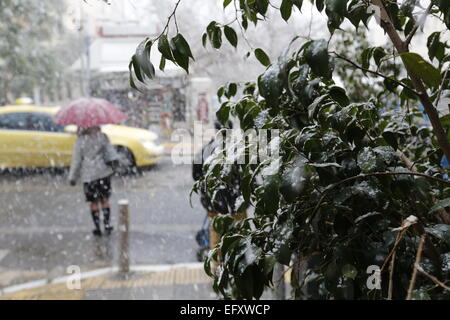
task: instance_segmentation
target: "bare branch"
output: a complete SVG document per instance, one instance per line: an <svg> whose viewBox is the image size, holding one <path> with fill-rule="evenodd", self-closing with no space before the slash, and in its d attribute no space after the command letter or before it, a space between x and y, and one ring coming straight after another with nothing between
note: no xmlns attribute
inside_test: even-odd
<svg viewBox="0 0 450 320"><path fill-rule="evenodd" d="M177 30L178 32L178 28L175 15L176 13L176 11L179 5L182 0L178 0L176 4L175 5L174 9L170 15L168 17L167 22L161 33L154 39L156 40L160 38L167 30L169 26L170 22L173 17L175 17L175 22Z"/></svg>
<svg viewBox="0 0 450 320"><path fill-rule="evenodd" d="M417 251L416 256L415 262L412 275L409 286L407 295L406 300L411 300L412 294L414 288L417 275L418 267L420 263L424 244L425 240L425 235L422 235L420 239L420 240Z"/></svg>
<svg viewBox="0 0 450 320"><path fill-rule="evenodd" d="M237 7L236 0L233 0L233 4L234 4L236 20L237 20L241 31L241 33L245 41L252 51L254 49L248 40L245 34L245 33L244 29L239 19L238 18L238 13L239 11Z"/></svg>
<svg viewBox="0 0 450 320"><path fill-rule="evenodd" d="M416 266L417 271L424 275L434 282L436 285L440 286L445 289L445 290L450 291L450 287L446 286L443 282L439 281L437 278L423 270L423 268L419 266Z"/></svg>

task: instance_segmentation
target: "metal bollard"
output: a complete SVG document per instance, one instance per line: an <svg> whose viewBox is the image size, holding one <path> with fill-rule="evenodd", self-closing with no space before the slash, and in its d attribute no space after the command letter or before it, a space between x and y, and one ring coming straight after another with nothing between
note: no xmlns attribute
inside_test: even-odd
<svg viewBox="0 0 450 320"><path fill-rule="evenodd" d="M118 202L119 208L119 224L118 228L120 245L119 243L119 275L124 276L122 277L127 277L129 270L129 212L128 207L129 203L127 199L123 199Z"/></svg>

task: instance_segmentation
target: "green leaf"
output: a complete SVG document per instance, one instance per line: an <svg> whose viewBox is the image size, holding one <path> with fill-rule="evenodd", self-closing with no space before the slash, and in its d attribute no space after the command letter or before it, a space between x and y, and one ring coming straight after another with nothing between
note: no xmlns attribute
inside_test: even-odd
<svg viewBox="0 0 450 320"><path fill-rule="evenodd" d="M362 66L364 69L368 69L370 65L370 61L372 54L373 53L372 48L368 48L364 49L361 55L362 65Z"/></svg>
<svg viewBox="0 0 450 320"><path fill-rule="evenodd" d="M143 82L142 77L143 79L144 75L151 79L155 77L155 69L153 65L150 60L150 52L153 42L146 39L140 43L136 50L134 61L134 66L135 72L139 73L142 71L141 77L140 79L137 73L136 74L140 81Z"/></svg>
<svg viewBox="0 0 450 320"><path fill-rule="evenodd" d="M254 294L253 290L254 286L254 273L252 272L252 268L247 268L244 273L240 276L235 277L235 282L237 289L239 293L244 299L248 299L248 300L252 299Z"/></svg>
<svg viewBox="0 0 450 320"><path fill-rule="evenodd" d="M224 9L233 1L231 0L224 0L223 3L223 7Z"/></svg>
<svg viewBox="0 0 450 320"><path fill-rule="evenodd" d="M258 48L254 51L256 57L261 64L267 67L268 66L271 64L270 58L268 56L262 49Z"/></svg>
<svg viewBox="0 0 450 320"><path fill-rule="evenodd" d="M242 15L242 16L241 20L242 19L241 23L243 28L245 29L243 30L247 30L248 26L248 21L246 17L244 16L246 15Z"/></svg>
<svg viewBox="0 0 450 320"><path fill-rule="evenodd" d="M174 61L174 59L170 45L166 35L164 34L162 35L161 35L158 41L158 49L159 51L162 55L164 57L168 60Z"/></svg>
<svg viewBox="0 0 450 320"><path fill-rule="evenodd" d="M324 1L326 0L316 0L316 6L318 11L321 12L323 10L324 6Z"/></svg>
<svg viewBox="0 0 450 320"><path fill-rule="evenodd" d="M194 59L190 47L188 43L185 39L181 33L178 33L172 40L177 50L183 55L191 58Z"/></svg>
<svg viewBox="0 0 450 320"><path fill-rule="evenodd" d="M447 199L440 200L436 202L430 210L430 213L438 210L443 209L446 207L450 207L450 198L445 198Z"/></svg>
<svg viewBox="0 0 450 320"><path fill-rule="evenodd" d="M428 53L430 60L432 60L436 58L440 61L444 58L445 52L445 44L440 41L440 37L441 33L439 32L434 32L428 37L427 41Z"/></svg>
<svg viewBox="0 0 450 320"><path fill-rule="evenodd" d="M302 6L303 2L303 0L291 0L291 1L293 4L294 5L301 11Z"/></svg>
<svg viewBox="0 0 450 320"><path fill-rule="evenodd" d="M218 49L221 47L222 43L222 32L220 28L218 27L216 27L213 32L212 34L211 41L213 48Z"/></svg>
<svg viewBox="0 0 450 320"><path fill-rule="evenodd" d="M203 33L202 38L202 43L203 47L206 47L207 40L208 36L207 33Z"/></svg>
<svg viewBox="0 0 450 320"><path fill-rule="evenodd" d="M220 100L223 95L225 90L223 86L219 88L217 92L217 95L219 99L220 102Z"/></svg>
<svg viewBox="0 0 450 320"><path fill-rule="evenodd" d="M130 86L134 89L140 92L141 92L137 86L136 85L133 78L133 57L135 56L133 56L130 62L128 67L129 69L129 78Z"/></svg>
<svg viewBox="0 0 450 320"><path fill-rule="evenodd" d="M314 73L327 79L331 79L333 67L330 57L328 53L328 48L326 40L318 40L312 42L306 49L304 55L306 61L311 68Z"/></svg>
<svg viewBox="0 0 450 320"><path fill-rule="evenodd" d="M326 9L332 12L343 16L347 11L347 1L349 0L326 0Z"/></svg>
<svg viewBox="0 0 450 320"><path fill-rule="evenodd" d="M408 17L412 18L413 16L412 14L417 2L417 0L405 0L402 4L400 8L403 13L406 17Z"/></svg>
<svg viewBox="0 0 450 320"><path fill-rule="evenodd" d="M445 15L450 15L450 2L447 0L432 0L433 4L435 4L441 11Z"/></svg>
<svg viewBox="0 0 450 320"><path fill-rule="evenodd" d="M347 106L350 102L350 101L346 93L345 89L342 88L337 86L332 86L329 91L329 94L333 100L340 104L343 107Z"/></svg>
<svg viewBox="0 0 450 320"><path fill-rule="evenodd" d="M349 264L345 264L342 268L342 274L343 276L348 278L355 279L358 273L358 272L355 266Z"/></svg>
<svg viewBox="0 0 450 320"><path fill-rule="evenodd" d="M319 108L318 108L322 103L324 100L328 98L328 94L324 94L324 95L317 97L308 107L308 117L311 119L316 119L316 118L318 111Z"/></svg>
<svg viewBox="0 0 450 320"><path fill-rule="evenodd" d="M236 95L237 91L237 84L235 83L229 83L227 87L226 93L225 94L227 98L230 98Z"/></svg>
<svg viewBox="0 0 450 320"><path fill-rule="evenodd" d="M400 12L400 8L398 6L397 2L389 2L385 4L385 6L386 10L393 23L394 26L396 30L402 31L402 21Z"/></svg>
<svg viewBox="0 0 450 320"><path fill-rule="evenodd" d="M225 104L224 102L216 113L216 116L219 122L223 124L226 124L228 121L230 113L230 107L226 101Z"/></svg>
<svg viewBox="0 0 450 320"><path fill-rule="evenodd" d="M131 59L131 60L136 77L140 82L144 82L144 79L142 74L141 73L141 69L137 61L136 56L137 55L133 55Z"/></svg>
<svg viewBox="0 0 450 320"><path fill-rule="evenodd" d="M383 139L393 148L396 149L398 148L397 134L395 130L387 129L389 130L384 130L382 134Z"/></svg>
<svg viewBox="0 0 450 320"><path fill-rule="evenodd" d="M284 67L277 63L278 64L272 64L262 75L258 77L258 87L260 95L265 98L267 102L271 105L277 104L279 98L282 93L284 86L286 74L285 73Z"/></svg>
<svg viewBox="0 0 450 320"><path fill-rule="evenodd" d="M450 225L442 224L437 224L430 227L425 227L426 232L431 234L440 240L449 242L450 238ZM450 206L450 204L448 204L441 208L444 208Z"/></svg>
<svg viewBox="0 0 450 320"><path fill-rule="evenodd" d="M257 0L256 3L256 11L262 15L263 16L265 16L267 12L269 5L269 0Z"/></svg>
<svg viewBox="0 0 450 320"><path fill-rule="evenodd" d="M438 87L441 82L441 75L438 69L437 69L432 65L424 60L419 54L415 53L407 52L409 53L403 53L399 54L403 61L408 71L413 75L423 80L426 85L430 87Z"/></svg>
<svg viewBox="0 0 450 320"><path fill-rule="evenodd" d="M391 79L396 79L396 77L395 76L391 76L388 78L384 79L383 83L387 90L394 93L397 92L394 90L398 87L398 83L394 81L390 80Z"/></svg>
<svg viewBox="0 0 450 320"><path fill-rule="evenodd" d="M307 160L303 157L299 156L292 161L291 165L286 168L283 173L281 177L280 192L285 200L290 203L294 201L301 193L305 187L307 180L308 175L305 166Z"/></svg>
<svg viewBox="0 0 450 320"><path fill-rule="evenodd" d="M373 54L372 54L376 64L378 65L376 66L380 66L381 60L382 58L386 56L386 54L383 48L381 47L375 47L373 50Z"/></svg>
<svg viewBox="0 0 450 320"><path fill-rule="evenodd" d="M170 47L172 51L174 59L174 61L188 73L189 73L189 56L185 55L178 50L178 48L172 39L170 42Z"/></svg>
<svg viewBox="0 0 450 320"><path fill-rule="evenodd" d="M284 265L288 266L290 262L292 253L290 249L288 244L281 244L279 248L275 255L276 258L278 262Z"/></svg>
<svg viewBox="0 0 450 320"><path fill-rule="evenodd" d="M358 165L364 173L366 173L378 171L378 165L377 156L373 149L366 147L359 153L357 159Z"/></svg>
<svg viewBox="0 0 450 320"><path fill-rule="evenodd" d="M159 65L159 69L162 71L164 71L166 62L166 60L164 56L161 56L160 64Z"/></svg>
<svg viewBox="0 0 450 320"><path fill-rule="evenodd" d="M414 18L408 18L408 21L405 26L404 31L405 36L407 37L414 28L416 24L416 22Z"/></svg>
<svg viewBox="0 0 450 320"><path fill-rule="evenodd" d="M278 175L273 175L269 176L264 176L264 192L263 197L264 201L264 205L267 213L276 214L279 207L279 194L278 190L279 188L280 180Z"/></svg>
<svg viewBox="0 0 450 320"><path fill-rule="evenodd" d="M360 23L361 22L363 22L366 27L368 21L371 16L370 10L363 4L358 0L354 0L349 4L348 8L348 12L346 16L355 27L357 31Z"/></svg>
<svg viewBox="0 0 450 320"><path fill-rule="evenodd" d="M282 0L281 7L280 5L280 10L282 18L286 21L290 18L292 11L293 4L291 0Z"/></svg>
<svg viewBox="0 0 450 320"><path fill-rule="evenodd" d="M218 26L216 21L212 21L207 27L207 34L213 47L213 48L218 49L221 47L222 43L222 31L220 27Z"/></svg>
<svg viewBox="0 0 450 320"><path fill-rule="evenodd" d="M237 47L238 39L237 35L234 29L228 26L225 26L224 28L224 32L225 36L231 45L236 48Z"/></svg>

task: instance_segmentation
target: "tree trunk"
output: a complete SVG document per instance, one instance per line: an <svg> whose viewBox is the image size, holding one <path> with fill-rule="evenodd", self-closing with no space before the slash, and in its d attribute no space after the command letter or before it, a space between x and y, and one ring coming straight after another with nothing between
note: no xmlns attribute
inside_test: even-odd
<svg viewBox="0 0 450 320"><path fill-rule="evenodd" d="M422 81L411 73L405 65L406 69L415 89L419 94L419 98L429 118L439 145L445 154L446 158L450 160L450 143L448 140L447 135L440 122L438 113L430 98ZM376 6L380 8L380 20L381 26L389 36L398 53L404 53L409 52L408 46L408 42L402 40L395 28L387 12L382 0L372 0L372 3Z"/></svg>

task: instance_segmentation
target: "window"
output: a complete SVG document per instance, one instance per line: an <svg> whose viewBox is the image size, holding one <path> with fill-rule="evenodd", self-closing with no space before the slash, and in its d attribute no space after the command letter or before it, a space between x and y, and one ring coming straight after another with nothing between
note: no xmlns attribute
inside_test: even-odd
<svg viewBox="0 0 450 320"><path fill-rule="evenodd" d="M36 131L55 132L62 132L64 131L64 127L56 124L54 122L50 115L41 113L31 113L30 116L28 120L29 121L28 126L28 130Z"/></svg>
<svg viewBox="0 0 450 320"><path fill-rule="evenodd" d="M0 114L0 129L25 130L27 130L27 118L28 114L26 113L10 113L8 114Z"/></svg>

